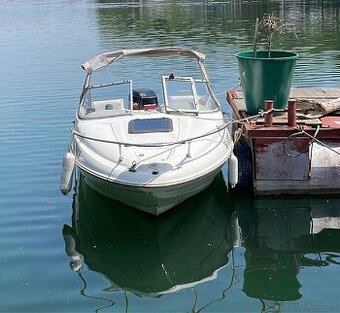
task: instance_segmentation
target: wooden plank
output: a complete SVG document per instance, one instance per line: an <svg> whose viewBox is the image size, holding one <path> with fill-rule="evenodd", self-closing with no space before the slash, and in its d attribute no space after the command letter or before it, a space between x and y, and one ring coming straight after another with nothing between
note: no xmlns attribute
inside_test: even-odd
<svg viewBox="0 0 340 313"><path fill-rule="evenodd" d="M235 101L236 105L240 112L241 111L246 111L246 107L244 99L235 99Z"/></svg>
<svg viewBox="0 0 340 313"><path fill-rule="evenodd" d="M340 88L323 88L318 87L314 88L293 88L291 89L290 98L298 98L317 99L333 99L340 97ZM235 99L239 100L240 102L244 101L244 95L242 91L243 90L235 90Z"/></svg>
<svg viewBox="0 0 340 313"><path fill-rule="evenodd" d="M340 97L340 88L293 88L290 94L290 98L300 98L319 99L327 99L336 98Z"/></svg>
<svg viewBox="0 0 340 313"><path fill-rule="evenodd" d="M310 99L315 100L319 102L328 102L334 99L340 98L340 88L331 88L317 87L315 88L293 88L291 91L291 98L302 99ZM236 119L245 118L247 117L245 101L244 96L242 90L232 90L227 92L227 99L235 115ZM312 103L310 109L305 105L300 107L301 102L298 102L297 109L297 114L296 118L298 124L313 125L323 125L319 118L322 114L322 111L319 115L317 111L313 110ZM287 112L283 113L278 113L274 113L273 122L275 124L287 124ZM263 118L258 118L256 123L263 123ZM336 111L333 115L337 115ZM304 111L299 112L300 109Z"/></svg>

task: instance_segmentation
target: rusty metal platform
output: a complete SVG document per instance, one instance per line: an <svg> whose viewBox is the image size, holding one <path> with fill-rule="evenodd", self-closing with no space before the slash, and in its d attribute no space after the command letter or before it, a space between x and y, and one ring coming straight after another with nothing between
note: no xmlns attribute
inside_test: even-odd
<svg viewBox="0 0 340 313"><path fill-rule="evenodd" d="M252 160L252 188L255 194L340 194L340 112L336 111L326 115L314 118L307 118L296 108L296 126L288 126L288 112L274 112L270 126L265 125L264 116L253 119L247 114L243 94L241 90L229 90L227 94L227 100L233 111L233 118L237 120L242 119L233 130L242 129L243 143L247 143L251 150ZM322 102L326 102L340 97L340 88L296 88L291 91L290 99L312 99Z"/></svg>

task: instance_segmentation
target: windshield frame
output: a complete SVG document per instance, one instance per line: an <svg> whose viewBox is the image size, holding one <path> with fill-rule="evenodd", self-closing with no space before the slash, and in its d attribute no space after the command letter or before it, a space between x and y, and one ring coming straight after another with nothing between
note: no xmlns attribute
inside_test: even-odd
<svg viewBox="0 0 340 313"><path fill-rule="evenodd" d="M123 115L131 115L133 110L132 80L125 80L123 81L114 82L99 84L91 85L89 84L84 90L81 96L80 103L78 109L78 117L81 119L86 119L105 118ZM94 100L91 91L96 90L104 89L110 87L120 86L123 85L128 85L126 98L118 97L113 98Z"/></svg>

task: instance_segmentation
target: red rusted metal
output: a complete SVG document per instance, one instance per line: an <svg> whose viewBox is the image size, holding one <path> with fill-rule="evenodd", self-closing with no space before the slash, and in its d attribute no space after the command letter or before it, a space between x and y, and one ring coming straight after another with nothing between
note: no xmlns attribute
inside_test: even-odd
<svg viewBox="0 0 340 313"><path fill-rule="evenodd" d="M310 139L306 138L292 138L292 140L288 140L287 138L259 138L253 141L255 161L255 178L258 180L308 180L310 171L309 148Z"/></svg>
<svg viewBox="0 0 340 313"><path fill-rule="evenodd" d="M271 100L266 100L265 103L264 107L265 111L269 111L270 112L266 114L264 120L264 126L269 127L271 127L273 124L273 101Z"/></svg>
<svg viewBox="0 0 340 313"><path fill-rule="evenodd" d="M340 129L340 116L326 116L322 118L321 117L322 125L323 127L334 128Z"/></svg>
<svg viewBox="0 0 340 313"><path fill-rule="evenodd" d="M264 119L250 120L238 124L247 138L253 152L253 189L255 194L269 195L278 194L327 194L340 193L340 115L335 113L331 116L323 117L319 119L315 118L310 121L297 115L296 103L295 99L290 99L288 105L288 113L286 123L278 120L272 115L266 115ZM228 101L235 115L244 119L248 117L245 107L242 93L234 91L228 94ZM340 96L340 89L334 90L332 95L312 89L301 89L294 91L299 98L303 95L307 99L312 99L311 94L319 95L317 101L322 101L321 96L325 97L324 101ZM270 111L270 104L264 108Z"/></svg>
<svg viewBox="0 0 340 313"><path fill-rule="evenodd" d="M295 128L290 127L287 125L274 125L271 127L266 127L262 124L255 124L244 122L244 130L247 136L252 138L271 137L287 137L292 135L299 131ZM323 128L319 130L317 137L320 139L332 139L330 138L339 139L340 137L340 129L330 128ZM312 137L316 133L316 129L310 126L302 125L298 125L307 133ZM298 137L309 137L302 134Z"/></svg>
<svg viewBox="0 0 340 313"><path fill-rule="evenodd" d="M288 126L292 127L296 127L297 126L296 121L296 100L294 99L292 99L288 101Z"/></svg>

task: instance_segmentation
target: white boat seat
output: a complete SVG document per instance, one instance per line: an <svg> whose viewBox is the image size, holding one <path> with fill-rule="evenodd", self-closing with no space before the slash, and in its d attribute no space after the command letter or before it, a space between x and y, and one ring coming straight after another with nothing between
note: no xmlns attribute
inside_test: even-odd
<svg viewBox="0 0 340 313"><path fill-rule="evenodd" d="M119 111L124 110L124 105L123 107L124 100L122 99L110 99L112 100L108 100L94 101L92 104L95 110L95 112L108 111Z"/></svg>
<svg viewBox="0 0 340 313"><path fill-rule="evenodd" d="M172 108L182 110L196 110L195 105L193 101L193 97L191 96L169 96L168 99L168 104L170 108Z"/></svg>

